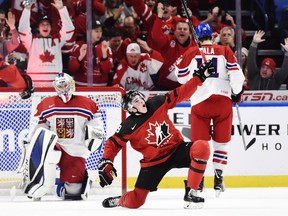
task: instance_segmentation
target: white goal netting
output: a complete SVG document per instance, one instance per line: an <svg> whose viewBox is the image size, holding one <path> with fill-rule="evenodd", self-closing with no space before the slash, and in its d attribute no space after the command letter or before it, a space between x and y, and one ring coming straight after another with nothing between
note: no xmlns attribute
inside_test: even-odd
<svg viewBox="0 0 288 216"><path fill-rule="evenodd" d="M28 133L29 124L30 120L30 116L34 114L35 109L39 102L45 98L56 94L53 88L49 88L45 89L39 89L34 93L32 97L26 100L22 100L17 92L0 92L0 174L0 188L12 187L10 183L20 181L22 175L17 173L16 171L18 167L21 156L21 149L19 145L21 141ZM76 93L90 98L96 102L100 108L104 124L105 140L115 132L122 121L125 117L125 113L121 110L121 99L124 92L120 88L112 87L92 87L90 88L77 88ZM87 161L87 168L89 173L97 173L97 162L101 159L103 152L103 147L99 152L93 153L90 156ZM122 175L123 171L121 167L125 168L126 158L120 157L117 162L118 170L118 186L120 181L121 181L120 187L122 187L122 191L126 189L126 184L121 180L126 177ZM125 176L126 171L124 171Z"/></svg>

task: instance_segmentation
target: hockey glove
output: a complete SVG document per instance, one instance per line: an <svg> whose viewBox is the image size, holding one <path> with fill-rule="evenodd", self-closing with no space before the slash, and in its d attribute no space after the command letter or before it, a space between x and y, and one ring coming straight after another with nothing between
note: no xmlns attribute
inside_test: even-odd
<svg viewBox="0 0 288 216"><path fill-rule="evenodd" d="M232 102L236 104L238 104L242 101L242 97L244 90L244 88L242 88L241 92L237 94L234 94L232 91L231 98Z"/></svg>
<svg viewBox="0 0 288 216"><path fill-rule="evenodd" d="M98 151L102 148L101 147L103 140L103 131L95 127L88 125L86 125L85 130L85 144L89 151L94 152Z"/></svg>
<svg viewBox="0 0 288 216"><path fill-rule="evenodd" d="M20 97L23 99L27 99L31 97L31 95L34 91L34 88L32 80L30 76L26 74L21 74L26 84L26 87L25 91L20 93Z"/></svg>
<svg viewBox="0 0 288 216"><path fill-rule="evenodd" d="M115 176L116 178L117 176L117 172L113 165L112 161L111 161L108 159L102 158L99 163L98 166L98 170L100 181L100 186L103 187L111 184Z"/></svg>
<svg viewBox="0 0 288 216"><path fill-rule="evenodd" d="M214 67L211 60L208 60L202 64L196 71L195 69L193 76L198 76L202 82L204 82L208 76L209 77L211 74L215 73Z"/></svg>

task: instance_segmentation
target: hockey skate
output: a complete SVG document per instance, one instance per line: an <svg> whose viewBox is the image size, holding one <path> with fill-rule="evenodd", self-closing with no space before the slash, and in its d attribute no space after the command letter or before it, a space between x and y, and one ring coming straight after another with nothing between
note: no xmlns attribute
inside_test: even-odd
<svg viewBox="0 0 288 216"><path fill-rule="evenodd" d="M191 189L187 186L187 180L184 180L185 187L184 204L184 208L187 209L198 209L203 208L204 198L200 197L197 196L197 190Z"/></svg>
<svg viewBox="0 0 288 216"><path fill-rule="evenodd" d="M215 170L214 183L214 188L216 195L217 199L220 195L222 191L223 192L225 191L225 187L223 181L222 170L215 169L217 170Z"/></svg>
<svg viewBox="0 0 288 216"><path fill-rule="evenodd" d="M110 197L103 200L102 205L104 208L111 208L116 207L120 205L119 202L119 201L121 197L122 196L119 196L115 197Z"/></svg>
<svg viewBox="0 0 288 216"><path fill-rule="evenodd" d="M198 187L198 191L201 192L205 191L204 190L204 176L203 176L201 181Z"/></svg>

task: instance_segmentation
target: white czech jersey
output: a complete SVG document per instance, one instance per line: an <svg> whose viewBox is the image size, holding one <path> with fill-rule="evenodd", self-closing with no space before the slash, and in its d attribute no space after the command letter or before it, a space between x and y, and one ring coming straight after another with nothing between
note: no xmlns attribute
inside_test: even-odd
<svg viewBox="0 0 288 216"><path fill-rule="evenodd" d="M72 156L78 157L89 158L90 152L87 148L84 142L85 138L85 128L88 124L104 132L103 123L101 118L101 114L99 109L95 102L86 97L77 95L73 97L68 103L65 103L57 96L48 97L38 104L36 112L30 123L28 142L32 136L35 130L39 127L43 127L52 131L56 133L58 137L58 141L57 142L65 152Z"/></svg>
<svg viewBox="0 0 288 216"><path fill-rule="evenodd" d="M202 86L198 87L197 91L193 95L190 100L191 102L191 106L196 104L210 97L212 94L221 95L231 98L231 93L237 94L241 92L245 77L231 49L229 47L213 44L215 45L208 45L202 46L202 48L207 60L211 59L216 73L212 76L206 79ZM185 52L176 62L175 72L179 83L183 84L193 77L194 70L196 70L201 65L203 61L198 48L196 47L192 47Z"/></svg>

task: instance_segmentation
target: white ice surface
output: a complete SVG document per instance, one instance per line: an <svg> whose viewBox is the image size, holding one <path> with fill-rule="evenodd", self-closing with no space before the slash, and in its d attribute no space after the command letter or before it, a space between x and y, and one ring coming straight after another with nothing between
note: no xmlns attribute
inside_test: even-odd
<svg viewBox="0 0 288 216"><path fill-rule="evenodd" d="M130 216L187 216L254 216L288 216L288 188L227 188L225 192L221 194L221 198L215 198L214 190L208 188L200 195L205 198L205 203L203 209L190 209L188 210L183 208L183 201L184 189L158 189L158 191L150 193L147 198L146 203L138 209L130 209L119 207L107 209L103 208L101 204L103 199L109 196L115 196L120 194L112 193L106 194L102 192L98 194L92 195L85 201L62 201L54 195L48 195L42 198L40 202L34 202L18 192L12 201L9 191L4 191L0 197L0 215L41 216L61 216L65 215L70 216Z"/></svg>

